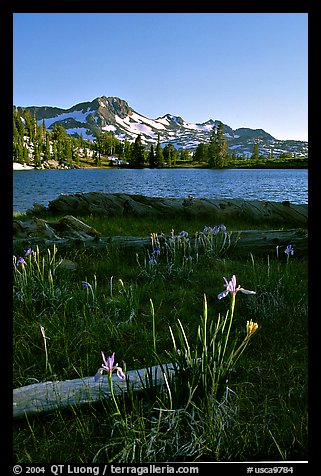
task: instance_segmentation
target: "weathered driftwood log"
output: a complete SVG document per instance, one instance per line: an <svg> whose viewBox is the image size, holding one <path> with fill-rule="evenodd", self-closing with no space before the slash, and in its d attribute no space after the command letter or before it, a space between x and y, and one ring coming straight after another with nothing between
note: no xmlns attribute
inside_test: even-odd
<svg viewBox="0 0 321 476"><path fill-rule="evenodd" d="M290 244L295 249L296 255L305 255L308 250L308 234L306 230L300 229L291 229L289 230L247 230L235 231L230 234L230 242L228 248L228 239L226 242L226 248L228 252L243 256L251 252L253 254L276 254L277 245L280 253ZM122 249L135 249L150 248L152 245L152 239L148 237L137 238L139 237L129 237L115 236L110 238L109 242L109 246L113 246ZM159 235L158 238L161 244L165 244L166 240L167 241L173 238L168 235ZM195 236L190 236L191 247L195 246L197 240ZM93 241L90 242L94 246Z"/></svg>
<svg viewBox="0 0 321 476"><path fill-rule="evenodd" d="M56 221L48 221L41 219L35 217L28 221L23 222L19 220L13 220L13 235L17 238L24 238L28 237L33 238L37 238L42 237L51 240L60 240L60 238L87 239L99 239L101 235L97 230L71 215L67 215Z"/></svg>
<svg viewBox="0 0 321 476"><path fill-rule="evenodd" d="M238 255L244 256L250 252L255 255L276 255L278 246L278 254L284 252L287 246L291 244L295 251L296 256L303 256L308 254L308 232L304 229L290 229L288 230L244 230L232 233L231 242L231 251Z"/></svg>
<svg viewBox="0 0 321 476"><path fill-rule="evenodd" d="M66 216L55 222L36 219L26 222L14 220L14 244L19 244L25 246L51 247L55 245L59 248L109 249L114 248L136 251L152 248L152 237L113 236L109 237L101 237L98 231L72 216ZM250 252L257 255L264 254L274 254L278 245L281 252L289 243L293 246L297 256L308 254L308 235L306 229L300 229L276 230L244 230L232 232L230 236L230 246L228 251L243 256ZM162 245L173 237L161 234L157 237ZM192 246L197 242L196 236L190 236L189 239Z"/></svg>
<svg viewBox="0 0 321 476"><path fill-rule="evenodd" d="M13 418L20 418L24 416L34 415L63 408L97 402L110 397L111 395L107 376L103 376L96 383L93 376L76 379L63 381L53 381L37 383L14 389L13 392ZM165 379L164 374L169 381L174 373L174 366L170 363L148 368L128 371L126 374L126 380L121 380L113 373L113 390L115 395L130 391L139 391L148 388L149 382L152 382L153 386L160 386L164 385Z"/></svg>

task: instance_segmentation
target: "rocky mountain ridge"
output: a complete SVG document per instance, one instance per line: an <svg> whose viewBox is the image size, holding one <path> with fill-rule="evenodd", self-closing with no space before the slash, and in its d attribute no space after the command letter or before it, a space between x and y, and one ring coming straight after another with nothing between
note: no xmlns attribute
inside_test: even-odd
<svg viewBox="0 0 321 476"><path fill-rule="evenodd" d="M43 121L49 131L56 124L64 127L69 135L76 137L82 135L83 139L95 140L95 134L110 130L118 139L133 142L140 133L144 145L156 144L159 135L161 146L172 143L175 148L187 148L195 151L198 144L208 142L213 128L219 124L219 120L210 119L202 123L189 123L182 118L168 113L155 119L151 119L135 111L126 101L116 97L101 96L96 98L92 101L79 103L68 109L63 109L58 107L44 106L17 107L20 113L26 108L33 114L40 125ZM224 133L230 153L234 152L239 156L248 157L252 155L255 142L259 147L259 155L278 157L281 153L289 153L294 154L298 157L308 157L308 143L304 141L290 140L278 140L262 129L240 128L234 130L224 123Z"/></svg>

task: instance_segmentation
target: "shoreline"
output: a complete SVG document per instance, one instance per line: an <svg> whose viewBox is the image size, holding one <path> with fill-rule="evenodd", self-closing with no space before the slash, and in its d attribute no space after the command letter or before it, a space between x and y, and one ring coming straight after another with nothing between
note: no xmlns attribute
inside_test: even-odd
<svg viewBox="0 0 321 476"><path fill-rule="evenodd" d="M13 171L26 170L35 170L35 167L24 164L19 163L15 162L13 162Z"/></svg>
<svg viewBox="0 0 321 476"><path fill-rule="evenodd" d="M304 166L300 167L263 167L258 165L257 167L249 166L224 167L224 168L220 170L235 169L233 170L242 169L263 169L278 170L287 169L285 170L296 169L298 170L303 169L307 169L309 168ZM30 170L70 170L72 169L58 168L60 167L48 168L44 168L44 169L15 162L13 162L13 171ZM126 167L121 167L99 166L86 166L82 167L77 167L78 170L98 169L103 170L119 169L128 168ZM165 168L168 169L177 169L181 168L184 169L189 168L194 169L207 168L209 167L199 167L175 166L177 167L167 168L167 167L156 169L152 169L150 170L161 170ZM144 167L142 169L149 169L149 167Z"/></svg>

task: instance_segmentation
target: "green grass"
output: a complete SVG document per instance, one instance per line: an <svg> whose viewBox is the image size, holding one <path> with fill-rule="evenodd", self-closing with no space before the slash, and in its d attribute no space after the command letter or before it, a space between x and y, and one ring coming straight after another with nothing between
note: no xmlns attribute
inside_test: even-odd
<svg viewBox="0 0 321 476"><path fill-rule="evenodd" d="M50 259L54 258L55 272L47 276L54 263L49 264L46 252L39 253L39 263L45 257L43 268L28 271L27 282L15 275L13 335L13 387L54 379L64 380L95 374L101 363L101 351L108 355L115 351L117 362L128 370L156 364L158 359L167 363L174 346L169 326L177 336L177 325L180 320L191 349L196 347L198 327L202 321L204 293L208 303L208 323L217 322L218 315L225 316L230 304L229 296L219 301L216 296L224 289L223 275L229 279L235 274L240 285L257 293L252 297L237 292L234 318L231 329L231 339L241 341L246 334L246 322L251 319L259 324L259 328L228 377L219 400L205 395L200 385L188 406L181 387L172 382L169 389L162 393L154 388L118 399L121 416L113 416L115 409L111 400L88 406L58 411L14 422L14 462L44 463L58 463L185 461L307 460L307 260L303 258L277 259L276 255L261 258L250 255L242 260L227 255L203 254L191 265L179 259L171 265L159 262L155 268L144 266L145 252L139 256L140 267L135 254L114 250L51 252ZM147 236L152 232L188 231L193 233L204 228L205 222L149 222L115 220L114 224L92 217L92 221L83 220L106 234ZM68 259L77 265L76 270L65 268L62 259ZM84 288L82 281L90 283L92 288ZM154 309L154 321L151 312L151 298Z"/></svg>
<svg viewBox="0 0 321 476"><path fill-rule="evenodd" d="M167 218L163 217L147 217L141 218L135 217L113 216L107 217L92 215L79 217L80 220L99 231L102 236L149 236L154 232L168 234L173 230L177 233L184 230L191 234L203 230L205 225L212 226L219 225L219 223L214 222L213 217L188 217L180 216ZM293 224L289 223L285 224L280 224L280 220L271 221L267 223L260 222L255 224L249 220L235 216L229 216L224 222L225 226L231 231L250 229L284 229L293 228ZM53 215L48 212L36 216L42 218L48 221L57 221L65 215ZM32 217L25 213L14 213L14 219L22 221L28 221Z"/></svg>

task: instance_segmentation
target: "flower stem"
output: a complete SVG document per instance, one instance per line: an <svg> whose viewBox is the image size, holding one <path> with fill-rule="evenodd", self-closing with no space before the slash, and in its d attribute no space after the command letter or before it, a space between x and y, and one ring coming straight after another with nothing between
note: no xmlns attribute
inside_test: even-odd
<svg viewBox="0 0 321 476"><path fill-rule="evenodd" d="M229 336L233 319L234 314L235 302L235 294L232 294L231 300L230 311L230 317L228 330L225 338L225 342L223 351L221 359L221 361L223 361L227 345L229 338Z"/></svg>
<svg viewBox="0 0 321 476"><path fill-rule="evenodd" d="M108 381L111 394L113 401L115 405L117 414L121 415L116 399L114 393L113 386L112 375L110 374L108 374Z"/></svg>

